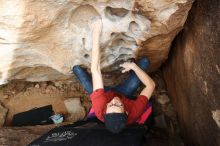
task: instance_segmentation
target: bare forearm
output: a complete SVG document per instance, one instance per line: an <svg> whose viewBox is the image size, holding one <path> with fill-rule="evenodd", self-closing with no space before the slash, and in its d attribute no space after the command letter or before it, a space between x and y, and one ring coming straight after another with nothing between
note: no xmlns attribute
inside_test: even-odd
<svg viewBox="0 0 220 146"><path fill-rule="evenodd" d="M99 38L100 38L98 33L97 32L93 32L92 39L93 37L92 51L92 55L91 68L91 72L95 71L100 70L100 57L99 42Z"/></svg>
<svg viewBox="0 0 220 146"><path fill-rule="evenodd" d="M93 87L93 91L100 88L105 88L103 87L103 83L102 76L100 66L100 45L99 45L101 29L102 29L101 19L97 19L94 21L96 21L92 26L92 52L91 69L92 75Z"/></svg>
<svg viewBox="0 0 220 146"><path fill-rule="evenodd" d="M100 57L99 42L99 34L98 34L95 32L93 32L93 37L92 35L93 40L92 49L92 57L91 68L92 76L93 84L94 90L98 84L98 88L100 86L103 86L102 80L102 76L100 66Z"/></svg>

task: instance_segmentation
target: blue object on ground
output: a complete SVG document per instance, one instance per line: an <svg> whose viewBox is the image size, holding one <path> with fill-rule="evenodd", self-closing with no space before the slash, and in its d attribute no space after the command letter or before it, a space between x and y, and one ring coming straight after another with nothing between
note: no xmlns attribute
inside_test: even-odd
<svg viewBox="0 0 220 146"><path fill-rule="evenodd" d="M63 122L64 118L63 119L63 115L59 114L56 114L50 117L54 123L54 124L58 124Z"/></svg>

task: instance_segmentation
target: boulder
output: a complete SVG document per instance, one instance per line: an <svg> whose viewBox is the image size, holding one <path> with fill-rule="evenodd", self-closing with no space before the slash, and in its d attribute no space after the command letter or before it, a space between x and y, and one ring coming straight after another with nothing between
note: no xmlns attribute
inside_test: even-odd
<svg viewBox="0 0 220 146"><path fill-rule="evenodd" d="M219 67L220 59L219 57L220 53L220 44L219 40L220 36L220 5L219 1L213 0L207 1L201 0L197 0L193 6L184 29L175 41L168 61L164 69L164 74L169 94L172 100L174 106L177 111L183 137L188 141L188 145L211 146L220 146L220 141L219 115L220 105L220 89Z"/></svg>
<svg viewBox="0 0 220 146"><path fill-rule="evenodd" d="M0 84L5 84L8 80L21 79L29 81L39 81L60 80L69 78L71 74L71 68L75 65L80 64L90 68L91 56L91 31L88 26L88 20L92 17L98 15L102 17L103 25L102 36L100 41L101 51L101 65L104 71L117 70L119 66L112 68L110 66L127 59L133 57L139 58L143 56L148 56L151 62L151 67L150 71L155 71L167 58L171 42L178 32L182 29L192 4L193 0L160 0L159 2L150 0L95 0L91 1L77 0L59 0L55 1L47 0L44 1L30 0L23 1L19 0L0 0L0 45L1 51L0 56L1 60L0 65Z"/></svg>
<svg viewBox="0 0 220 146"><path fill-rule="evenodd" d="M64 102L66 108L68 113L69 113L69 116L67 117L67 121L71 121L74 122L80 120L81 120L85 117L86 113L85 114L85 109L82 105L80 99L81 98L68 98L70 99L66 99Z"/></svg>

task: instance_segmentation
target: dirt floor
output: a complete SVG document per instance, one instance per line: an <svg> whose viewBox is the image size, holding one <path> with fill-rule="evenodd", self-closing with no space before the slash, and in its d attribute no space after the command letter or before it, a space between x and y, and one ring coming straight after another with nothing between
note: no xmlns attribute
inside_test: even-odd
<svg viewBox="0 0 220 146"><path fill-rule="evenodd" d="M88 96L85 93L81 87L77 82L75 84L73 80L68 80L66 81L43 82L38 83L34 83L22 81L13 81L6 85L1 87L0 94L0 101L4 107L9 110L8 111L7 116L5 121L5 125L10 126L12 118L14 114L32 109L38 107L40 107L51 104L55 113L63 114L68 117L69 116L66 108L64 104L64 101L71 98L80 98L82 102L82 105L85 109L87 111L89 110L90 104ZM79 117L82 119L85 115L85 114Z"/></svg>
<svg viewBox="0 0 220 146"><path fill-rule="evenodd" d="M12 118L14 114L32 109L36 107L40 107L51 104L55 113L59 113L65 115L65 123L68 123L83 119L86 119L86 114L89 110L91 103L88 96L84 90L80 85L76 79L70 79L65 81L41 82L34 83L30 82L22 81L14 81L0 88L0 100L1 104L4 108L8 110L5 120L4 126L10 126ZM152 116L147 125L148 131L146 135L146 145L159 146L184 146L183 142L179 135L179 130L177 118L169 97L167 94L166 88L162 77L162 73L159 71L152 75L152 77L156 83L156 89L152 98L153 106L153 112ZM73 115L70 115L64 103L65 99L80 98L82 108L86 112L79 111ZM31 135L27 132L26 136L30 135L30 138L27 137L27 143L31 141L33 136L33 138L38 137L41 133L46 131L51 128L46 127L44 128L38 128L43 130L38 131L36 135ZM5 134L5 142L7 138ZM53 125L48 127L54 127ZM19 132L18 128L16 131ZM140 91L142 87L138 90Z"/></svg>

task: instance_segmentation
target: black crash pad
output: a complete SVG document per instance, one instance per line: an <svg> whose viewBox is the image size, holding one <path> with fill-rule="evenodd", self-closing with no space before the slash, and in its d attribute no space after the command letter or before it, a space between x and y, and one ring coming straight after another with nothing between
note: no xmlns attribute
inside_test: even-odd
<svg viewBox="0 0 220 146"><path fill-rule="evenodd" d="M100 124L92 122L88 123L85 122L81 125L74 124L58 127L53 129L39 138L34 141L30 144L27 146L141 146L142 144L145 132L146 131L144 127L140 125L133 125L126 128L125 130L118 134L114 134L110 132L105 129L104 124Z"/></svg>

